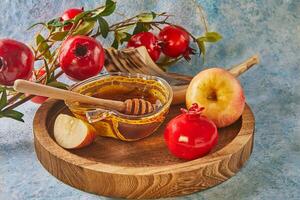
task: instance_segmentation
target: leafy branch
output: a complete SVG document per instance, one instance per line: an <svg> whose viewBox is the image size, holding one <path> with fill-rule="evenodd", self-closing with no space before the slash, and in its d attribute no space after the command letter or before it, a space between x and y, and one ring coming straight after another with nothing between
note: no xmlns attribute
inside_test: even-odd
<svg viewBox="0 0 300 200"><path fill-rule="evenodd" d="M38 22L29 27L28 30L37 27L41 27L40 31L36 34L33 47L32 48L34 55L36 61L40 61L43 63L38 67L40 71L42 68L47 72L39 77L36 75L34 81L41 84L45 84L54 87L67 89L69 87L66 84L56 81L63 73L59 68L58 56L61 45L68 37L78 35L86 35L96 38L98 37L107 38L109 34L113 34L114 38L111 46L117 49L125 42L126 42L130 39L132 35L142 32L146 32L155 29L161 30L163 25L170 25L182 28L189 34L198 47L198 53L204 57L206 52L205 43L210 43L219 41L222 37L218 32L209 32L205 18L201 6L199 9L201 16L201 20L203 24L205 32L203 36L196 36L185 29L175 24L170 23L168 20L172 16L167 13L144 12L111 25L107 22L106 17L114 13L116 8L116 2L112 0L106 0L105 5L101 6L97 8L85 11L79 14L73 19L62 21L60 17L52 19L47 22ZM15 91L10 87L0 86L0 117L8 117L19 121L23 121L23 114L15 110L16 108L34 97L34 95L26 95ZM183 56L173 59L167 57L162 63L158 63L163 69L170 65L171 65L183 58ZM72 26L68 30L66 26Z"/></svg>
<svg viewBox="0 0 300 200"><path fill-rule="evenodd" d="M42 28L35 37L35 44L32 48L34 55L36 61L43 61L43 64L39 68L39 70L43 69L47 72L39 78L35 74L36 79L35 82L55 87L66 89L69 86L56 80L64 73L61 71L57 71L59 67L58 62L58 55L62 42L70 36L81 35L89 35L89 33L93 31L96 22L98 18L112 14L117 4L111 0L107 0L105 5L95 9L83 12L75 17L74 19L62 22L59 17L46 22L38 22L29 27L28 30L38 26L42 26ZM7 87L0 87L0 93L1 97L0 102L0 118L7 117L23 122L23 114L15 110L14 109L33 98L35 95L25 95L14 91L13 88ZM72 24L71 30L64 30L64 26ZM44 35L40 34L47 29L47 33ZM8 98L9 90L12 95L9 95L9 100Z"/></svg>

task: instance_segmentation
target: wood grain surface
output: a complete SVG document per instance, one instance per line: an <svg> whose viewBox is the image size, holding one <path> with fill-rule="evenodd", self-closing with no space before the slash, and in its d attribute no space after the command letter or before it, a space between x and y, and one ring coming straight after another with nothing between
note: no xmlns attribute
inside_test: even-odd
<svg viewBox="0 0 300 200"><path fill-rule="evenodd" d="M70 113L62 101L58 101L50 99L40 107L35 116L34 121L34 128L35 146L37 157L45 168L54 176L63 182L78 189L88 192L111 197L136 198L142 198L144 199L177 196L179 196L203 190L221 183L236 174L249 158L252 152L254 133L254 117L248 105L246 106L241 119L231 126L219 130L219 143L207 156L191 161L185 161L176 158L169 153L163 139L163 135L164 123L158 131L151 136L142 140L134 142L124 142L109 138L98 137L92 145L86 148L77 150L66 150L60 147L53 139L53 123L56 117L60 113ZM166 121L178 114L180 106L173 106Z"/></svg>

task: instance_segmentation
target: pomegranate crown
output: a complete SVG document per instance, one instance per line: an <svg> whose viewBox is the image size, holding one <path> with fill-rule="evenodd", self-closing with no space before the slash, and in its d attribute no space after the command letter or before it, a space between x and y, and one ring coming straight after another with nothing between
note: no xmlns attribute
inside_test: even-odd
<svg viewBox="0 0 300 200"><path fill-rule="evenodd" d="M197 103L193 103L191 107L187 110L188 109L181 108L181 112L192 116L200 116L202 112L205 108L204 107L200 107Z"/></svg>

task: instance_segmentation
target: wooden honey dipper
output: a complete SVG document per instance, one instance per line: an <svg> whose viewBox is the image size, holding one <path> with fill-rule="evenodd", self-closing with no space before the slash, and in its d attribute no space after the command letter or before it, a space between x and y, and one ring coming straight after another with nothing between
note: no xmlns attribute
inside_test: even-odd
<svg viewBox="0 0 300 200"><path fill-rule="evenodd" d="M152 105L150 102L143 99L129 99L124 102L120 101L104 99L96 98L78 93L70 91L52 87L45 85L19 79L15 81L14 85L14 89L19 92L26 93L34 95L43 96L56 99L63 100L75 101L88 104L97 105L124 113L130 115L140 115L147 114L152 112L156 109L157 105Z"/></svg>

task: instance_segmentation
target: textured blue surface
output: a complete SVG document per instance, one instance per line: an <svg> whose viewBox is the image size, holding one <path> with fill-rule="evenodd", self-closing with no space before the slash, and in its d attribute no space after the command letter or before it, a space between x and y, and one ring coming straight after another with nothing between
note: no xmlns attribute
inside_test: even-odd
<svg viewBox="0 0 300 200"><path fill-rule="evenodd" d="M198 0L206 11L211 29L219 31L225 37L220 43L209 47L205 66L230 66L236 64L255 53L259 53L262 61L260 65L246 73L240 79L244 86L248 103L252 106L256 118L256 130L254 150L252 155L246 166L233 178L218 186L208 190L181 198L190 199L300 199L300 76L300 0L230 0L224 1L218 0L212 1ZM62 183L50 175L40 164L36 158L33 146L32 125L32 118L37 106L32 104L27 104L19 109L25 113L26 123L19 123L1 118L0 125L0 200L39 199L104 199L104 198L79 191ZM63 10L69 7L80 6L91 8L101 4L101 1L33 0L24 1L20 0L1 0L0 5L0 37L11 37L23 41L30 42L34 32L25 32L26 28L34 22L49 19L54 15L58 16ZM190 19L197 16L192 10L195 6L187 1L136 1L120 1L119 11L130 15L129 11L138 8L172 11L181 14L177 22L192 28L195 33L201 32L200 26ZM189 65L185 64L185 68L181 66L174 67L174 71L193 74L200 70L200 66L193 64Z"/></svg>

